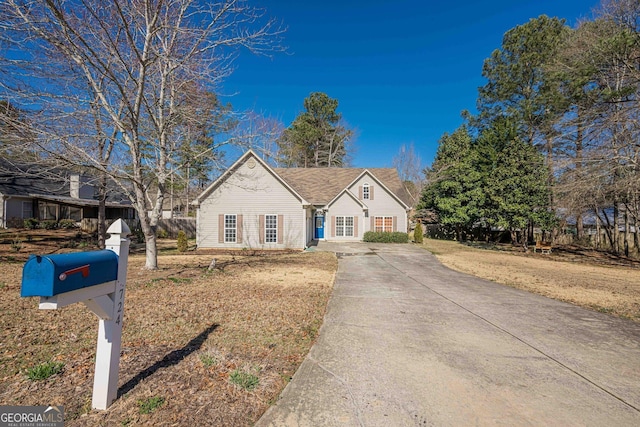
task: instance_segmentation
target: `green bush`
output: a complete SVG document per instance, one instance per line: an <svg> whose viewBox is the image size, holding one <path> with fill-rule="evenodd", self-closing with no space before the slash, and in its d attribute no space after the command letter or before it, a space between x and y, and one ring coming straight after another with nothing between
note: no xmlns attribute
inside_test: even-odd
<svg viewBox="0 0 640 427"><path fill-rule="evenodd" d="M418 221L414 230L414 242L418 244L422 244L423 242L423 238L424 234L421 223L419 222Z"/></svg>
<svg viewBox="0 0 640 427"><path fill-rule="evenodd" d="M77 227L77 225L76 221L69 219L61 219L58 224L59 228L66 229L72 229Z"/></svg>
<svg viewBox="0 0 640 427"><path fill-rule="evenodd" d="M364 234L363 239L364 242L383 243L409 243L408 234L403 232L375 232L369 231Z"/></svg>
<svg viewBox="0 0 640 427"><path fill-rule="evenodd" d="M182 230L180 230L177 235L177 250L180 252L186 252L188 248L188 241L186 233Z"/></svg>
<svg viewBox="0 0 640 427"><path fill-rule="evenodd" d="M24 219L24 228L30 229L34 229L38 228L39 224L39 223L38 219L34 218L26 218L28 219Z"/></svg>
<svg viewBox="0 0 640 427"><path fill-rule="evenodd" d="M57 228L58 224L56 220L42 220L41 222L40 220L39 226L40 228L48 230L55 229Z"/></svg>

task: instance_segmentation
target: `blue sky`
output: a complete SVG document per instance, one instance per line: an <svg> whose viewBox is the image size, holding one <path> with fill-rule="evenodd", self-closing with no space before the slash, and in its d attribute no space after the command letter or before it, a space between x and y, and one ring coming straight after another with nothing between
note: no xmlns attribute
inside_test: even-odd
<svg viewBox="0 0 640 427"><path fill-rule="evenodd" d="M503 34L510 29L542 14L564 18L571 27L579 20L592 17L592 9L599 4L599 0L542 0L532 1L506 0L472 1L303 0L299 1L262 0L251 2L266 7L268 15L281 20L288 29L283 37L288 53L278 53L269 58L242 52L235 63L236 71L224 82L222 94L234 94L224 99L240 110L249 109L280 120L287 127L303 109L303 99L318 90L339 101L338 111L357 134L353 167L389 167L401 145L413 143L425 166L432 162L440 135L453 132L462 122L460 112L465 109L474 112L478 87L484 84L481 72L483 62L501 43Z"/></svg>

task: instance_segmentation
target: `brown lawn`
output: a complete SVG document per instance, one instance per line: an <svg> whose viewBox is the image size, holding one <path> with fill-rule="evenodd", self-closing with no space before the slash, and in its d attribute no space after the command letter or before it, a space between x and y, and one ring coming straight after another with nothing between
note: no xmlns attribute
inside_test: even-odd
<svg viewBox="0 0 640 427"><path fill-rule="evenodd" d="M435 254L439 261L452 269L486 279L592 309L637 321L640 321L640 261L614 256L601 252L581 249L574 247L558 247L549 255L530 252L526 253L508 245L490 246L479 244L473 246L449 241L425 239L424 247Z"/></svg>
<svg viewBox="0 0 640 427"><path fill-rule="evenodd" d="M143 247L135 244L129 265L120 377L120 398L106 411L91 411L91 399L97 320L81 303L56 311L37 310L37 298L19 298L22 265L30 253L45 253L94 249L87 236L75 231L0 231L0 405L64 405L67 426L200 425L252 425L276 398L300 364L314 341L331 291L337 264L334 254L326 253L263 254L246 252L231 254L191 252L178 254L173 240L161 240L160 270L150 272L143 269ZM640 262L575 248L558 248L550 255L519 252L508 246L477 247L427 239L424 246L452 269L640 322ZM64 363L63 371L44 380L32 381L25 375L29 369L50 361ZM244 388L231 381L241 376L258 381L253 389ZM216 258L216 269L208 271L212 258Z"/></svg>
<svg viewBox="0 0 640 427"><path fill-rule="evenodd" d="M107 411L92 411L90 407L98 319L80 303L55 311L39 310L36 298L19 298L22 267L28 253L47 253L59 251L60 246L71 246L75 250L93 248L73 231L60 232L60 240L52 242L35 231L29 241L23 236L20 251L11 248L16 235L0 234L0 405L64 405L66 426L195 425L252 425L277 397L304 358L315 339L332 288L337 262L333 253L254 254L202 254L192 251L185 255L175 254L175 241L164 241L159 271L143 271L144 255L132 254L129 265L120 371L120 397ZM28 369L49 361L64 363L63 371L44 380L32 381L25 375ZM253 389L242 388L231 381L243 376L259 381ZM206 269L214 256L218 262L211 273ZM144 413L144 403L151 403L151 413Z"/></svg>

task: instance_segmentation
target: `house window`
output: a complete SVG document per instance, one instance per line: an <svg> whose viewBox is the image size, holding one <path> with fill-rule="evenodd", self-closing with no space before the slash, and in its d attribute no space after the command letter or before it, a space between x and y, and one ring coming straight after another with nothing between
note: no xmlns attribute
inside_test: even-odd
<svg viewBox="0 0 640 427"><path fill-rule="evenodd" d="M277 243L277 227L278 229L277 215L265 215L265 243Z"/></svg>
<svg viewBox="0 0 640 427"><path fill-rule="evenodd" d="M237 239L237 217L234 213L230 215L224 215L224 243L236 243Z"/></svg>
<svg viewBox="0 0 640 427"><path fill-rule="evenodd" d="M387 216L376 216L375 219L375 232L392 232L393 230L393 217Z"/></svg>
<svg viewBox="0 0 640 427"><path fill-rule="evenodd" d="M335 233L337 237L354 237L354 216L335 216L336 224L336 228Z"/></svg>
<svg viewBox="0 0 640 427"><path fill-rule="evenodd" d="M57 220L59 216L59 205L50 203L43 202L39 202L39 219L44 220Z"/></svg>
<svg viewBox="0 0 640 427"><path fill-rule="evenodd" d="M363 192L362 194L364 200L369 200L370 198L370 187L368 183L364 183L362 188Z"/></svg>
<svg viewBox="0 0 640 427"><path fill-rule="evenodd" d="M33 218L33 203L30 201L23 201L22 204L22 218L25 219L29 218Z"/></svg>
<svg viewBox="0 0 640 427"><path fill-rule="evenodd" d="M69 219L73 220L77 222L81 221L82 219L82 209L78 207L70 207L69 210Z"/></svg>

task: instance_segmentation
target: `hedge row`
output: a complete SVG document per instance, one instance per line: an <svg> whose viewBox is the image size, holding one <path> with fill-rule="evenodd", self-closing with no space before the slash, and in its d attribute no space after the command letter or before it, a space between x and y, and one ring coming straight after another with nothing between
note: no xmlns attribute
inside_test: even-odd
<svg viewBox="0 0 640 427"><path fill-rule="evenodd" d="M24 228L30 229L34 229L38 228L43 229L57 229L59 228L66 229L77 228L77 222L73 220L67 219L62 219L58 221L54 220L40 220L33 218L28 218L23 221Z"/></svg>
<svg viewBox="0 0 640 427"><path fill-rule="evenodd" d="M374 232L370 231L364 233L363 240L364 242L385 243L409 243L408 234L403 232Z"/></svg>

